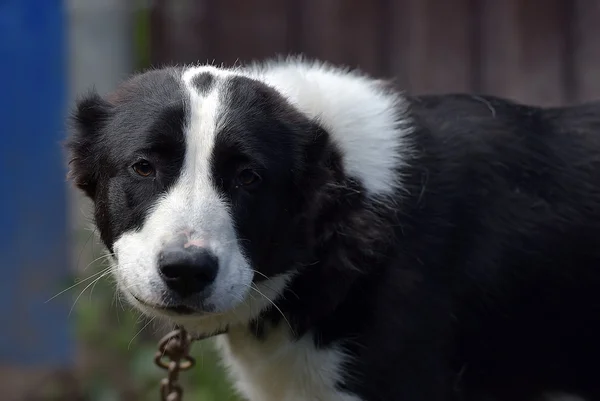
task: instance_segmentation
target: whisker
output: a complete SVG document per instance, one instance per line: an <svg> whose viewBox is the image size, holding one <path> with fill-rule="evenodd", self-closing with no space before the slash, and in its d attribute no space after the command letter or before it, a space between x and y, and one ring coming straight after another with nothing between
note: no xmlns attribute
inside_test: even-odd
<svg viewBox="0 0 600 401"><path fill-rule="evenodd" d="M87 270L91 265L99 261L107 259L115 255L111 253L107 253L107 254L101 256L95 259L86 265L82 270L83 271Z"/></svg>
<svg viewBox="0 0 600 401"><path fill-rule="evenodd" d="M240 242L251 242L251 240L249 239L245 239L241 238L243 239L235 239L227 241L222 243L222 245L227 245L231 243Z"/></svg>
<svg viewBox="0 0 600 401"><path fill-rule="evenodd" d="M135 338L149 325L154 321L155 317L152 317L138 332L134 335L128 344L128 350L129 350Z"/></svg>
<svg viewBox="0 0 600 401"><path fill-rule="evenodd" d="M74 302L69 312L68 316L70 316L77 302L84 292L96 282L104 277L110 273L110 267L104 271L103 274L96 278L83 289L77 297Z"/></svg>
<svg viewBox="0 0 600 401"><path fill-rule="evenodd" d="M74 284L63 290L58 293L47 300L47 301L44 302L47 303L64 293L89 280L92 279L97 276L105 273L109 270L110 270L112 266L110 266L106 268L85 278L80 280Z"/></svg>
<svg viewBox="0 0 600 401"><path fill-rule="evenodd" d="M271 278L263 273L255 269L251 269L254 273L258 274L265 278L265 279L270 280Z"/></svg>
<svg viewBox="0 0 600 401"><path fill-rule="evenodd" d="M290 323L283 312L275 303L275 302L268 297L259 290L252 282L249 287L258 293L271 303L272 306L280 313L282 317L286 322L291 330L293 331L293 329Z"/></svg>
<svg viewBox="0 0 600 401"><path fill-rule="evenodd" d="M120 292L118 290L113 292L113 295L111 303L111 308L114 304L115 308L115 310L117 322L118 323L120 324L119 311L119 306L121 306L121 308L123 308L122 305L119 305L120 304L119 297Z"/></svg>
<svg viewBox="0 0 600 401"><path fill-rule="evenodd" d="M258 274L265 278L267 280L271 280L272 278L254 269L251 269L253 272ZM274 292L278 292L267 284L266 282L259 283L268 289ZM295 295L297 296L298 295L292 292L288 287L286 290L291 292Z"/></svg>
<svg viewBox="0 0 600 401"><path fill-rule="evenodd" d="M79 253L75 266L76 266L76 270L78 270L78 267L84 252L90 240L94 235L95 229L90 233L90 234L86 240Z"/></svg>
<svg viewBox="0 0 600 401"><path fill-rule="evenodd" d="M89 301L91 302L92 297L93 293L95 287L102 277L100 277L100 278L94 281L92 286L91 287L89 294Z"/></svg>

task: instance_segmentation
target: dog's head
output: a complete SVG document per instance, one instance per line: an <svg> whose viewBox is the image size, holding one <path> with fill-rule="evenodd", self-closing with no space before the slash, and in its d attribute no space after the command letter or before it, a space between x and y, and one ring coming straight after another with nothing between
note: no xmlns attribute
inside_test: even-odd
<svg viewBox="0 0 600 401"><path fill-rule="evenodd" d="M305 242L311 195L326 182L333 153L324 130L297 110L275 90L257 80L213 68L175 69L151 70L133 78L104 99L93 93L78 102L73 119L75 129L68 146L72 154L71 173L75 182L94 202L96 223L103 241L118 263L115 272L120 289L134 304L151 313L171 316L217 314L232 310L250 296L271 298L279 292L294 267L293 259L306 251Z"/></svg>
<svg viewBox="0 0 600 401"><path fill-rule="evenodd" d="M326 88L307 88L289 81L303 78L297 74L290 77L274 74L284 91L259 78L261 73L205 67L158 69L134 76L105 98L93 92L78 102L72 119L73 131L68 146L71 156L71 174L75 184L94 201L96 224L102 240L114 257L116 278L120 289L135 306L151 315L166 316L178 322L200 321L213 322L203 330L220 330L234 321L248 321L255 317L279 295L300 264L312 262L311 243L319 233L315 233L318 213L324 213L328 187L332 190L347 183L350 176L375 192L390 192L394 187L396 120L375 107L373 101L390 109L396 107L395 100L372 90L359 92L373 84L359 78L346 82L340 72L338 81L327 78L338 90L360 95L368 104L350 105L357 100L340 93L328 93ZM372 128L374 136L387 134L388 142L379 143L364 136L363 128ZM329 133L331 129L344 131L348 141L334 142ZM358 130L353 122L362 113L371 113L374 118L361 120L364 127ZM330 121L340 121L340 126L323 127L320 123L328 112ZM324 115L310 114L313 108L321 108ZM310 90L319 90L321 98L312 96ZM308 99L303 107L295 99Z"/></svg>

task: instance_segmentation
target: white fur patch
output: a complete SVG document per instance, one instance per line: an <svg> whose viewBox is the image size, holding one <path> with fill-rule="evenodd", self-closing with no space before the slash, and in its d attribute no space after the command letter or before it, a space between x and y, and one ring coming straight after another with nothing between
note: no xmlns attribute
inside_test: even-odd
<svg viewBox="0 0 600 401"><path fill-rule="evenodd" d="M230 330L229 334L220 336L218 343L222 351L225 362L233 375L235 384L239 391L251 401L361 401L358 397L339 390L336 386L343 378L343 365L348 359L339 348L333 347L323 350L315 349L311 335L306 335L297 341L290 341L289 332L284 324L280 324L277 328L267 331L267 338L263 341L259 340L245 328Z"/></svg>

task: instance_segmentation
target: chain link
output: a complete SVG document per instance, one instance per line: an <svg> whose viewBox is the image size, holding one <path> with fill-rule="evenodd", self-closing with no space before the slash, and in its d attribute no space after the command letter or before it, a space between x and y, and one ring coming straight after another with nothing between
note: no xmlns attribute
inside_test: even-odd
<svg viewBox="0 0 600 401"><path fill-rule="evenodd" d="M157 352L154 359L155 364L168 372L167 377L161 380L160 385L160 401L182 401L183 394L183 390L178 381L180 372L191 369L195 365L195 360L189 354L191 344L193 340L191 336L182 328L176 328L160 340Z"/></svg>

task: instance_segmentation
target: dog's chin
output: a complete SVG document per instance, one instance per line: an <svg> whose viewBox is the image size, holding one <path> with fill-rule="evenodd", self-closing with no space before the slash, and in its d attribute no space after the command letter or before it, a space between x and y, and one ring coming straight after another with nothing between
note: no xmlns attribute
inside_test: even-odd
<svg viewBox="0 0 600 401"><path fill-rule="evenodd" d="M160 304L148 302L133 294L128 294L131 302L137 308L148 315L158 315L168 317L187 316L204 313L203 311L183 304Z"/></svg>
<svg viewBox="0 0 600 401"><path fill-rule="evenodd" d="M213 309L215 308L207 308L202 305L194 305L187 303L177 303L173 302L165 303L160 303L150 302L135 294L128 292L126 295L129 300L133 305L135 307L146 315L154 317L162 317L176 321L182 318L186 320L195 318L199 318L217 315L220 314Z"/></svg>
<svg viewBox="0 0 600 401"><path fill-rule="evenodd" d="M222 312L208 311L200 307L192 307L187 305L173 304L156 304L145 301L132 293L128 293L126 296L134 307L149 317L156 318L170 325L176 325L185 327L196 339L212 337L226 333L231 325L239 322L232 321L232 317L228 310Z"/></svg>

